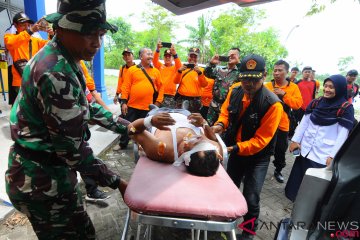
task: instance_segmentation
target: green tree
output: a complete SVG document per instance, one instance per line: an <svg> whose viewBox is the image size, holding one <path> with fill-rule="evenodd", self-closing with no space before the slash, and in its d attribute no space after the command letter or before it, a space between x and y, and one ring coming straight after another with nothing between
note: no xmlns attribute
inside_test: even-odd
<svg viewBox="0 0 360 240"><path fill-rule="evenodd" d="M309 11L305 14L308 16L311 16L319 13L325 10L326 8L326 4L320 2L320 0L312 0L312 4ZM327 2L331 4L336 2L338 0L327 0ZM360 0L353 0L353 1L357 2L356 1L360 3Z"/></svg>
<svg viewBox="0 0 360 240"><path fill-rule="evenodd" d="M136 43L143 47L149 47L154 50L159 39L162 41L171 42L174 36L172 32L173 29L178 26L176 21L174 19L175 15L170 12L162 7L152 3L147 3L148 7L148 11L142 13L142 21L149 26L148 30L143 31L136 34L138 42Z"/></svg>
<svg viewBox="0 0 360 240"><path fill-rule="evenodd" d="M354 61L354 57L352 56L347 56L349 57L344 57L339 59L338 63L338 67L339 71L343 74L345 74L349 67L353 62Z"/></svg>
<svg viewBox="0 0 360 240"><path fill-rule="evenodd" d="M196 27L188 25L184 25L189 31L189 38L184 40L179 41L182 42L187 42L191 44L191 47L198 47L200 50L200 54L199 63L204 63L208 60L209 56L210 31L211 19L209 16L201 15L197 20L197 25Z"/></svg>
<svg viewBox="0 0 360 240"><path fill-rule="evenodd" d="M121 54L124 48L128 47L133 48L134 46L134 42L135 36L131 28L131 24L127 23L122 17L115 18L109 19L109 22L117 26L119 30L115 33L106 35L104 42L105 58L105 67L115 69L119 68L120 65L124 64Z"/></svg>
<svg viewBox="0 0 360 240"><path fill-rule="evenodd" d="M241 9L232 9L223 13L217 18L212 21L211 44L211 48L214 53L223 54L227 54L230 48L235 47L239 47L241 50L241 57L253 53L263 56L265 58L268 71L268 78L272 78L272 70L274 63L278 60L286 57L288 53L284 46L280 43L278 34L272 27L259 32L255 31L263 18L265 17L265 12L250 8L243 8Z"/></svg>

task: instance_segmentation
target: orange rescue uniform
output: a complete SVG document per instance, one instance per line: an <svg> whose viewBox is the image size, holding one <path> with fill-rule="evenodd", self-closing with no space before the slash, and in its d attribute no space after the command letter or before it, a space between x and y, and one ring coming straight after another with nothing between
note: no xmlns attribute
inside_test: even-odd
<svg viewBox="0 0 360 240"><path fill-rule="evenodd" d="M160 53L156 51L155 50L153 61L154 67L156 67L160 72L164 86L164 94L169 95L175 96L176 92L176 85L173 80L175 75L176 75L177 71L182 65L181 61L178 57L174 58L175 65L174 65L167 67L159 61L159 57Z"/></svg>
<svg viewBox="0 0 360 240"><path fill-rule="evenodd" d="M84 61L82 59L80 62L81 68L85 77L85 82L87 87L89 91L93 91L96 90L95 84L94 80L90 74L86 66Z"/></svg>
<svg viewBox="0 0 360 240"><path fill-rule="evenodd" d="M206 107L209 107L213 97L213 91L214 79L210 78L206 78L208 82L208 85L206 87L202 88L201 101L202 105Z"/></svg>
<svg viewBox="0 0 360 240"><path fill-rule="evenodd" d="M133 66L129 68L127 73L124 77L124 81L121 88L121 100L127 100L128 107L130 107L141 110L149 110L149 104L153 104L153 95L154 91L152 86L149 80L141 69L136 66ZM160 103L163 101L164 90L164 86L162 80L159 70L153 67L148 67L150 68L145 69L147 73L153 81L154 86L158 92L158 97L156 101Z"/></svg>
<svg viewBox="0 0 360 240"><path fill-rule="evenodd" d="M243 156L250 156L255 154L259 152L267 146L270 142L274 136L280 122L282 116L283 108L280 102L277 102L270 107L267 112L261 120L260 126L256 131L254 136L250 139L246 141L242 141L241 137L242 127L241 125L236 136L236 141L239 148L238 155ZM241 85L241 83L236 83L231 86L227 97L222 106L218 121L214 124L221 123L224 125L225 129L229 126L229 115L228 108L232 91L234 87ZM242 100L243 108L240 114L240 118L241 117L250 104L250 99L246 93Z"/></svg>
<svg viewBox="0 0 360 240"><path fill-rule="evenodd" d="M25 59L29 61L30 59L29 43L31 39L31 43L32 51L31 55L33 56L43 47L47 44L48 40L40 39L41 38L32 37L27 31L23 31L18 34L12 34L8 33L4 35L4 42L6 47L10 53L12 57L14 62L20 59ZM12 71L13 79L12 86L16 87L20 87L22 78L13 65L12 66Z"/></svg>
<svg viewBox="0 0 360 240"><path fill-rule="evenodd" d="M297 110L302 106L303 102L300 90L296 84L292 82L289 83L291 84L286 84L285 86L279 87L274 81L275 87L275 88L279 88L287 93L283 96L282 101L292 109ZM283 112L279 126L280 131L284 131L288 132L289 131L290 121L288 117L288 115L284 110ZM273 82L266 82L268 83L264 83L264 86L268 88L269 90L273 92L274 90Z"/></svg>
<svg viewBox="0 0 360 240"><path fill-rule="evenodd" d="M121 66L119 70L118 83L116 93L116 95L119 95L121 93L121 89L124 79L124 77L127 73L129 68L135 65L135 62L132 66L128 67L126 64Z"/></svg>
<svg viewBox="0 0 360 240"><path fill-rule="evenodd" d="M206 87L208 83L206 78L204 75L204 69L200 67L202 74L198 75L198 73L192 69L186 69L181 73L177 72L174 79L174 83L179 85L178 90L177 88L178 93L182 95L182 96L193 97L200 97L202 92L201 88L202 88Z"/></svg>

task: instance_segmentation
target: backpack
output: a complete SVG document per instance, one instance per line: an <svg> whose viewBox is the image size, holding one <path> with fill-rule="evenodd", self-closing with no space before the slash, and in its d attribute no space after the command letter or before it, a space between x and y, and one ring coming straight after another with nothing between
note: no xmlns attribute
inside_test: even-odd
<svg viewBox="0 0 360 240"><path fill-rule="evenodd" d="M348 107L352 104L347 101L345 101L340 107L337 111L336 116L341 118L344 113L347 107ZM319 98L314 99L311 104L310 109L312 110L317 107L317 106L323 97L319 97Z"/></svg>

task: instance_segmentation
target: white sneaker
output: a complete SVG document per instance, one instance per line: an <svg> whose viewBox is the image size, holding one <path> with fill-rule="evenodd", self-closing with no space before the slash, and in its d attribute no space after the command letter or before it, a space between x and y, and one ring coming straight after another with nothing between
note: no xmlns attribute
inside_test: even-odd
<svg viewBox="0 0 360 240"><path fill-rule="evenodd" d="M118 144L112 148L113 151L117 151L121 150L121 148L119 144Z"/></svg>

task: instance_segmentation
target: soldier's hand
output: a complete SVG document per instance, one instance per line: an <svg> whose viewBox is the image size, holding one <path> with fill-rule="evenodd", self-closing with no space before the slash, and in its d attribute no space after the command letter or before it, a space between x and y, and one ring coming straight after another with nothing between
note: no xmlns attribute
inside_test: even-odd
<svg viewBox="0 0 360 240"><path fill-rule="evenodd" d="M123 103L121 106L121 112L124 116L127 115L128 111L128 107L126 103Z"/></svg>
<svg viewBox="0 0 360 240"><path fill-rule="evenodd" d="M220 63L219 56L217 53L216 55L214 55L212 59L211 58L210 63L216 65Z"/></svg>

